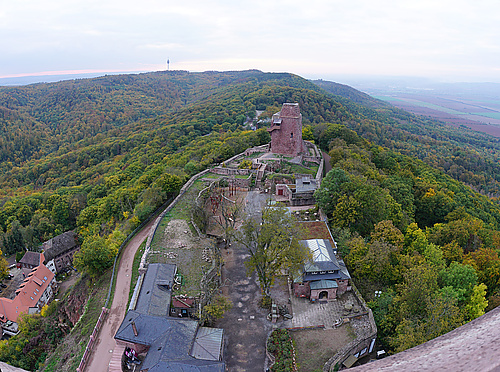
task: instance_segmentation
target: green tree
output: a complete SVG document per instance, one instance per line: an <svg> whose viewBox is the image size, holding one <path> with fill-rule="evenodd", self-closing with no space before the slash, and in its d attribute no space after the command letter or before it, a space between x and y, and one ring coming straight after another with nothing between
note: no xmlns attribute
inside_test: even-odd
<svg viewBox="0 0 500 372"><path fill-rule="evenodd" d="M18 220L13 220L10 228L4 236L4 240L3 245L5 249L5 253L8 255L15 253L15 252L24 251L25 247L25 244L22 232L24 230Z"/></svg>
<svg viewBox="0 0 500 372"><path fill-rule="evenodd" d="M438 282L441 287L452 287L456 294L457 299L460 305L464 304L471 296L473 288L477 285L478 279L475 269L472 266L456 262L452 262L450 266L440 271L438 275Z"/></svg>
<svg viewBox="0 0 500 372"><path fill-rule="evenodd" d="M361 238L356 238L351 241L350 253L346 257L346 261L354 278L369 279L374 284L375 282L377 286L383 286L396 283L400 281L401 277L399 261L399 256L401 249L396 246L383 241L377 240L368 244Z"/></svg>
<svg viewBox="0 0 500 372"><path fill-rule="evenodd" d="M201 323L208 325L213 326L216 320L223 318L225 312L230 310L232 308L232 304L228 298L222 295L218 295L213 298L211 302L203 307L201 317Z"/></svg>
<svg viewBox="0 0 500 372"><path fill-rule="evenodd" d="M484 315L486 309L488 305L488 302L485 297L486 295L486 285L482 283L474 286L472 290L472 294L469 303L465 304L464 313L467 320L472 320L480 316Z"/></svg>
<svg viewBox="0 0 500 372"><path fill-rule="evenodd" d="M304 263L311 258L311 254L305 246L299 242L302 239L303 233L300 226L289 213L287 209L281 206L265 207L262 213L262 223L260 224L254 219L250 218L246 219L243 223L240 233L235 237L237 241L244 245L250 255L250 257L246 263L247 269L249 273L253 272L257 273L262 291L268 297L270 293L270 289L273 284L276 277L280 275L286 270L291 275L298 274Z"/></svg>
<svg viewBox="0 0 500 372"><path fill-rule="evenodd" d="M115 257L118 251L115 245L109 245L105 238L96 235L92 235L85 238L79 251L74 254L74 266L80 271L85 272L95 277L102 274L107 269L112 266Z"/></svg>
<svg viewBox="0 0 500 372"><path fill-rule="evenodd" d="M364 236L370 233L373 229L374 225L384 220L391 220L398 226L402 219L402 213L401 206L393 199L388 190L380 187L373 181L363 176L356 176L348 173L344 170L339 168L333 168L326 176L322 182L320 187L315 193L315 197L318 204L331 218L332 223L336 226L341 227L347 227L359 233Z"/></svg>

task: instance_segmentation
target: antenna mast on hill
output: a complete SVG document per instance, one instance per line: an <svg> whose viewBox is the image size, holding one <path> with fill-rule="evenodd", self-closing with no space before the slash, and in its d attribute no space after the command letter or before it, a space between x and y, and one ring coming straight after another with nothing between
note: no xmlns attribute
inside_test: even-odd
<svg viewBox="0 0 500 372"><path fill-rule="evenodd" d="M169 69L169 63L170 63L169 59L167 59L167 72Z"/></svg>

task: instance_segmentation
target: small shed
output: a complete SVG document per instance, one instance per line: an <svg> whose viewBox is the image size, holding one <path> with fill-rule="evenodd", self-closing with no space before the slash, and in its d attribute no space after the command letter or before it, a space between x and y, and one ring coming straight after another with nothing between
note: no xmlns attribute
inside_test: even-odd
<svg viewBox="0 0 500 372"><path fill-rule="evenodd" d="M173 296L172 298L170 315L178 317L190 317L196 310L196 302L194 298L192 298Z"/></svg>

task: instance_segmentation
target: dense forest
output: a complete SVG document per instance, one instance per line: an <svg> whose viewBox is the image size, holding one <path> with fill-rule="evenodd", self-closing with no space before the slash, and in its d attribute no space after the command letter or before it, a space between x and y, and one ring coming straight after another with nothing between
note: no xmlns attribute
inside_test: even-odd
<svg viewBox="0 0 500 372"><path fill-rule="evenodd" d="M249 130L258 109L264 111L264 116L276 112L284 102L299 102L303 117L304 137L315 141L331 155L334 168L325 178L330 194L318 190L318 201L327 213L354 277L372 305L384 340L395 350L401 350L480 314L488 298L490 307L497 303L500 265L498 258L500 211L497 199L500 191L500 144L498 139L462 128L457 128L401 111L348 87L325 81L312 82L292 74L279 74L250 71L192 73L181 71L167 71L134 75L119 75L16 87L0 87L0 249L8 255L28 249L37 250L41 242L70 229L78 229L82 242L81 253L75 256L75 266L95 276L111 264L119 246L128 234L179 189L190 176L214 164L218 164L249 147L267 143L270 138L265 128ZM441 328L427 322L435 310L453 314ZM429 292L419 294L415 286L424 279ZM39 347L25 340L24 355ZM456 287L460 275L467 275L467 285ZM24 368L33 369L40 359L31 358ZM374 289L383 291L380 298L369 297ZM444 308L430 308L431 304L441 304Z"/></svg>
<svg viewBox="0 0 500 372"><path fill-rule="evenodd" d="M379 332L379 337L389 350L402 351L445 333L483 314L487 307L492 308L500 304L500 260L498 249L500 242L500 205L419 160L373 144L342 125L327 124L315 126L315 138L322 143L327 143L332 166L315 195L319 206L327 213L332 230L356 284L373 310Z"/></svg>

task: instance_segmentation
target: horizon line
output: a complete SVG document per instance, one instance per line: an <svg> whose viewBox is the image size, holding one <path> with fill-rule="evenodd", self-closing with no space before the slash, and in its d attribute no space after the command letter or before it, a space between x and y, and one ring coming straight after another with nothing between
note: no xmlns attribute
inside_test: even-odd
<svg viewBox="0 0 500 372"><path fill-rule="evenodd" d="M146 69L142 70L120 69L83 69L81 70L70 70L48 71L32 72L26 73L22 73L3 75L0 76L0 79L14 78L29 77L48 76L67 75L92 74L99 73L120 73L144 72L148 72L152 70Z"/></svg>

